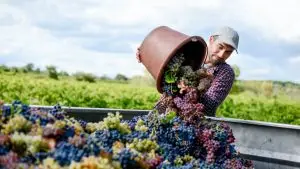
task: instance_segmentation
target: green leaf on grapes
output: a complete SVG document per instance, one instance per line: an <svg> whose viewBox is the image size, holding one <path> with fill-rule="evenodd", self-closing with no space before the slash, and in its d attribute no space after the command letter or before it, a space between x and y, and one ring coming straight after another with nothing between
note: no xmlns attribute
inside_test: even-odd
<svg viewBox="0 0 300 169"><path fill-rule="evenodd" d="M165 74L165 81L168 83L175 83L177 79L174 73L175 72L167 71Z"/></svg>

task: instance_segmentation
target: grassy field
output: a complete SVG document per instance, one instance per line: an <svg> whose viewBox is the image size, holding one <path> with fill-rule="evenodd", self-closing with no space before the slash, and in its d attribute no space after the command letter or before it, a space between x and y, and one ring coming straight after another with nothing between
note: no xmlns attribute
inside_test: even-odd
<svg viewBox="0 0 300 169"><path fill-rule="evenodd" d="M98 80L92 83L77 80L73 77L64 77L57 80L51 79L43 74L25 73L0 73L0 100L4 100L6 103L10 103L14 100L20 100L24 103L38 105L55 105L57 102L64 106L85 107L111 108L134 109L152 109L156 101L159 99L160 95L156 90L154 86L150 86L144 85L136 79L125 82L102 80ZM219 108L217 114L218 117L227 117L243 119L264 121L300 125L300 88L293 86L283 87L279 85L274 85L269 82L237 82L234 91L230 94Z"/></svg>

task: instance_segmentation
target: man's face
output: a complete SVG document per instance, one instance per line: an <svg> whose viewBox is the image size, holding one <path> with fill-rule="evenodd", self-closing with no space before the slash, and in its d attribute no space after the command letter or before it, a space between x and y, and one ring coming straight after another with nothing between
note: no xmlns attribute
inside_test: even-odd
<svg viewBox="0 0 300 169"><path fill-rule="evenodd" d="M232 53L234 49L233 47L229 45L218 41L218 39L215 40L215 39L211 37L209 43L209 55L211 64L215 65L219 63L224 62L229 58Z"/></svg>

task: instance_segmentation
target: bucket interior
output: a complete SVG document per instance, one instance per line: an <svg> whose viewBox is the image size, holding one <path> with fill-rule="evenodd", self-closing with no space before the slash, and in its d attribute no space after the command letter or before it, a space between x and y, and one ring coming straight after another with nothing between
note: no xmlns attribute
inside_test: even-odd
<svg viewBox="0 0 300 169"><path fill-rule="evenodd" d="M185 44L180 48L179 48L175 54L178 53L183 53L185 58L186 58L183 64L185 66L192 66L192 67L194 71L200 68L205 58L206 54L206 47L202 42L198 40L199 41L190 41Z"/></svg>

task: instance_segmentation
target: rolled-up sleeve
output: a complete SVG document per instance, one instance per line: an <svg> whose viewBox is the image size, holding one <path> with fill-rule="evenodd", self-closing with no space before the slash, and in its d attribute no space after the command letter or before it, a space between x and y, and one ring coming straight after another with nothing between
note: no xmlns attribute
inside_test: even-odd
<svg viewBox="0 0 300 169"><path fill-rule="evenodd" d="M226 64L219 68L215 74L214 75L215 77L212 83L210 88L208 89L206 93L203 94L199 101L204 104L205 108L204 113L208 116L215 116L217 108L225 99L229 93L233 84L235 75L233 70L230 66Z"/></svg>

